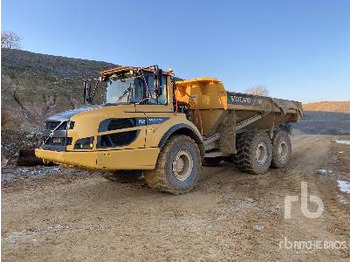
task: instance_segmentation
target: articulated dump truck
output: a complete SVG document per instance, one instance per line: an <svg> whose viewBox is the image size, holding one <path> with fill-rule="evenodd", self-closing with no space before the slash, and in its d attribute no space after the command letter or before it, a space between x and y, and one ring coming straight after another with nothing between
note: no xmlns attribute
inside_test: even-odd
<svg viewBox="0 0 350 262"><path fill-rule="evenodd" d="M218 165L222 160L234 162L239 170L245 173L265 174L271 168L284 168L290 160L292 149L290 137L290 123L299 121L303 115L302 105L298 102L226 91L222 82L214 78L198 78L182 81L175 81L172 71L164 71L155 66L148 67L121 67L100 72L99 80L94 85L89 81L85 81L84 100L88 105L81 108L57 114L48 118L42 146L34 152L47 163L52 162L61 164L65 166L118 172L133 171L141 172L150 187L161 191L178 194L190 191L200 178L202 165ZM92 105L94 94L101 84L106 87L105 102L101 105Z"/></svg>

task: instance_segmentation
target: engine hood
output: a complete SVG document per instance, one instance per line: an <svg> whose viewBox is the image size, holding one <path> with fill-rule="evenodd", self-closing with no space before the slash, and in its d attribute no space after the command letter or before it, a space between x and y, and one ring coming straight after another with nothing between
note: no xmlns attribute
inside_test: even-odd
<svg viewBox="0 0 350 262"><path fill-rule="evenodd" d="M92 110L97 109L103 107L99 105L94 106L90 105L88 106L86 106L79 108L63 112L51 116L46 120L53 121L66 121L70 120L70 118L77 114Z"/></svg>

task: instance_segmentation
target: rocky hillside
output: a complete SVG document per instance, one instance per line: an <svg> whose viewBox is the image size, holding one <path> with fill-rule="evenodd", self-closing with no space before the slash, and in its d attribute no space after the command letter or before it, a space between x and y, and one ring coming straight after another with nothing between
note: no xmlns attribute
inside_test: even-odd
<svg viewBox="0 0 350 262"><path fill-rule="evenodd" d="M322 101L320 102L310 103L303 105L303 109L306 111L314 111L331 112L346 113L350 113L350 101Z"/></svg>
<svg viewBox="0 0 350 262"><path fill-rule="evenodd" d="M18 50L6 49L2 49L1 87L2 101L1 115L2 117L2 129L7 129L29 131L33 131L39 129L43 126L45 118L53 113L72 109L81 106L83 101L83 95L82 76L93 77L97 76L99 71L116 66L116 65L104 62L47 55Z"/></svg>
<svg viewBox="0 0 350 262"><path fill-rule="evenodd" d="M298 123L294 125L294 128L299 130L305 133L314 134L339 135L350 135L350 101L323 101L321 102L309 103L303 105L304 112L304 116L302 120Z"/></svg>

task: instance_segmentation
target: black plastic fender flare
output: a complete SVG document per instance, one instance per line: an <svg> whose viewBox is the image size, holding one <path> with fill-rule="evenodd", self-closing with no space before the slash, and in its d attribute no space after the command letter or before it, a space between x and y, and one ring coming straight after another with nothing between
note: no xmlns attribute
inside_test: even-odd
<svg viewBox="0 0 350 262"><path fill-rule="evenodd" d="M202 157L204 156L204 147L202 139L198 131L197 131L192 127L186 124L181 123L173 126L164 134L160 141L158 145L159 148L163 148L168 139L175 133L180 130L186 131L184 132L179 132L180 134L189 135L192 139L196 140L195 141L198 145L200 149Z"/></svg>

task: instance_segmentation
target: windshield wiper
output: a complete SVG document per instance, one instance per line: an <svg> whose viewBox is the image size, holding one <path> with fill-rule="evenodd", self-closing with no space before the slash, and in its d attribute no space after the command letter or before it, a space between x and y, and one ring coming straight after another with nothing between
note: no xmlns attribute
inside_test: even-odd
<svg viewBox="0 0 350 262"><path fill-rule="evenodd" d="M118 102L125 97L125 95L130 93L131 91L131 85L133 84L130 83L129 87L125 90L123 94L118 98L116 102Z"/></svg>

